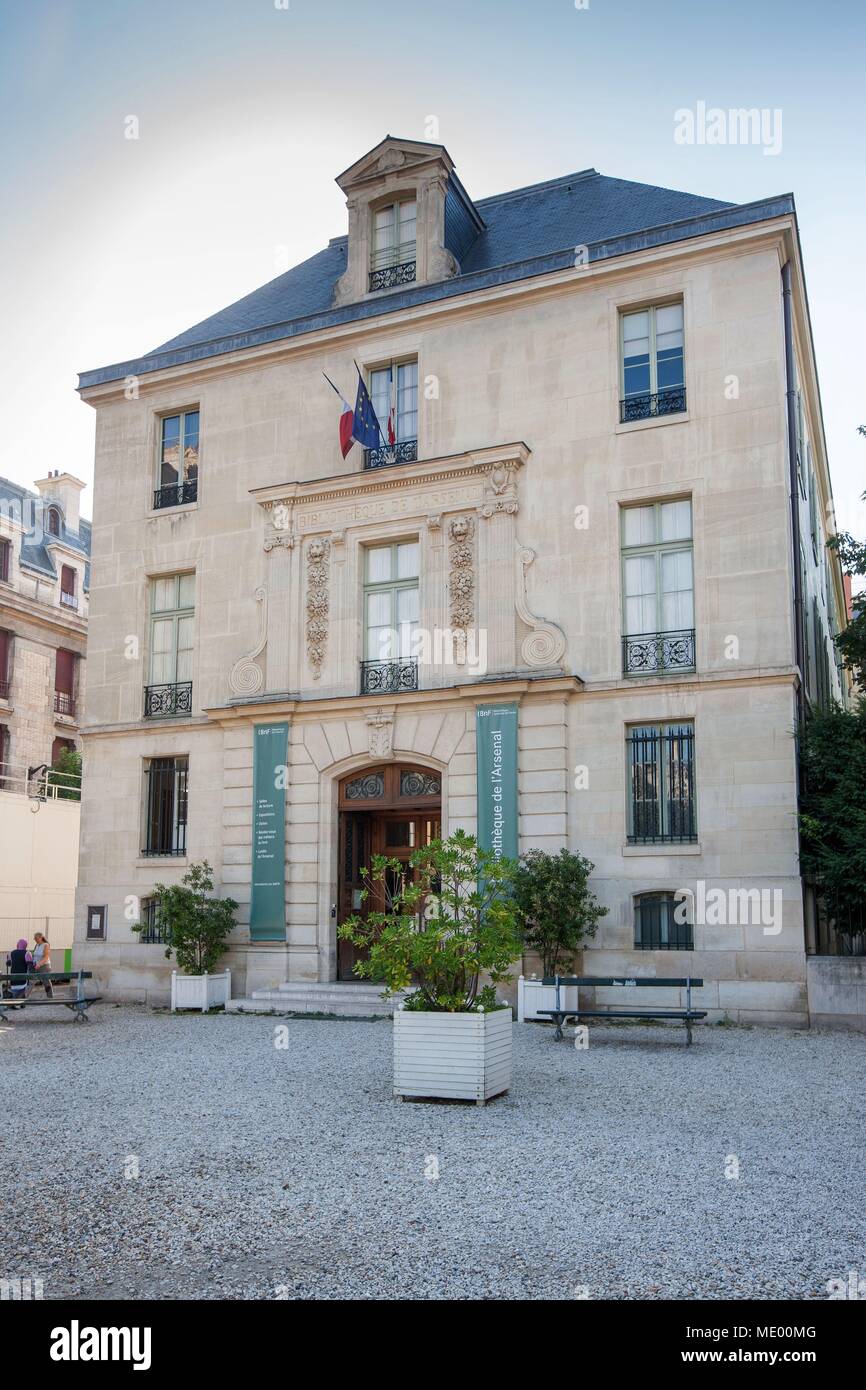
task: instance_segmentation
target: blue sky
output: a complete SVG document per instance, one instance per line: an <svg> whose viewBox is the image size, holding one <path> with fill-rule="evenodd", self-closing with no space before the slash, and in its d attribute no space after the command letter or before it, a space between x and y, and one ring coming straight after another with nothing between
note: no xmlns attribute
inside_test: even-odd
<svg viewBox="0 0 866 1390"><path fill-rule="evenodd" d="M583 168L740 202L791 190L797 199L839 524L866 534L866 443L855 431L866 419L862 350L864 311L862 259L866 221L863 134L866 124L866 19L859 0L730 0L716 6L688 0L591 0L584 10L569 0L447 0L415 5L394 0L290 0L287 11L268 0L42 0L37 4L0 0L0 147L4 194L0 208L0 361L7 405L0 472L26 484L55 466L92 478L94 413L75 396L76 373L146 351L313 252L345 229L345 210L333 177L388 132L424 140L432 116L466 186L476 198ZM782 153L767 156L759 146L676 144L674 112L701 102L714 106L781 109ZM139 139L124 138L129 115L139 119Z"/></svg>

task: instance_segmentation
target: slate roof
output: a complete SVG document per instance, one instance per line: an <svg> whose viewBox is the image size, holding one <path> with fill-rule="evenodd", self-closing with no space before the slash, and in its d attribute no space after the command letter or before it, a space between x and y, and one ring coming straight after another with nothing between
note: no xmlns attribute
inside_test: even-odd
<svg viewBox="0 0 866 1390"><path fill-rule="evenodd" d="M590 261L621 255L640 246L657 245L794 211L792 196L739 205L645 184L608 177L589 169L557 179L480 200L474 204L485 225L462 257L460 275L434 284L413 286L336 309L333 305L335 285L347 265L347 236L335 237L324 250L138 359L80 375L80 388L307 332L333 324L377 316L421 303L573 266L575 246L588 246Z"/></svg>
<svg viewBox="0 0 866 1390"><path fill-rule="evenodd" d="M44 535L40 542L27 541L27 529L22 538L19 559L20 566L36 571L52 578L58 578L59 574L47 543L62 541L70 548L89 560L85 567L84 588L89 591L91 540L91 522L83 518L79 519L79 534L67 529L60 498L43 497L6 478L0 477L0 511L8 509L27 526L27 503L42 503L46 508L50 505L57 505L61 514L61 528L59 537Z"/></svg>

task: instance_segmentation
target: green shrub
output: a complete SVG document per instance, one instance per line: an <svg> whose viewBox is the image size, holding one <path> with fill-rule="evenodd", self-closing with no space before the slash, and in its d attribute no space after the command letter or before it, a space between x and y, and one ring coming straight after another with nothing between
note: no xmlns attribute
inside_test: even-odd
<svg viewBox="0 0 866 1390"><path fill-rule="evenodd" d="M565 973L573 966L574 956L585 938L595 936L599 920L609 911L601 906L589 888L588 879L595 865L587 859L563 849L555 856L536 849L521 857L515 880L515 894L525 949L541 956L544 977Z"/></svg>
<svg viewBox="0 0 866 1390"><path fill-rule="evenodd" d="M157 883L153 891L161 926L170 934L165 956L170 959L173 952L179 969L186 975L210 974L225 951L225 943L234 926L233 915L239 904L231 898L216 898L209 896L213 891L212 867L207 861L191 864L180 885L168 886ZM134 931L141 932L141 923L132 926Z"/></svg>
<svg viewBox="0 0 866 1390"><path fill-rule="evenodd" d="M352 916L338 928L339 936L368 951L367 959L357 962L353 970L361 977L384 981L386 996L415 987L405 1007L444 1013L496 1008L495 986L510 979L508 968L520 955L521 947L512 892L515 864L479 848L475 839L462 831L415 851L409 859L410 873L398 859L375 855L369 868L362 870L366 882L361 897L376 904L373 910ZM482 975L490 982L482 986Z"/></svg>

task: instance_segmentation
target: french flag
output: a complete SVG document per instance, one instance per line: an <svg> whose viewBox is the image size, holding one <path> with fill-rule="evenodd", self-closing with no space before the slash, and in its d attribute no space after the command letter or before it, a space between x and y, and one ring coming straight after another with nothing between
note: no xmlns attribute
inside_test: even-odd
<svg viewBox="0 0 866 1390"><path fill-rule="evenodd" d="M341 395L342 411L339 422L339 439L342 456L345 460L354 442L353 434L354 430L354 410Z"/></svg>

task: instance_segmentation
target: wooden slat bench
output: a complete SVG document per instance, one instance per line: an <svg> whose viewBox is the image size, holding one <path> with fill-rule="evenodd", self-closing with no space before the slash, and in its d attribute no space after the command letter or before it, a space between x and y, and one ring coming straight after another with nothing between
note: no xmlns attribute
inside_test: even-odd
<svg viewBox="0 0 866 1390"><path fill-rule="evenodd" d="M692 1009L691 989L702 987L703 979L691 977L674 978L664 977L564 977L556 976L543 978L543 985L556 987L556 1007L551 1010L537 1010L541 1014L549 1015L556 1025L555 1041L563 1038L562 1024L568 1019L595 1018L652 1018L681 1020L684 1024L687 1032L687 1046L692 1043L692 1023L707 1017L706 1011ZM645 987L686 989L686 1009L632 1008L582 1008L579 1004L577 1008L562 1007L560 991L561 986L592 987Z"/></svg>
<svg viewBox="0 0 866 1390"><path fill-rule="evenodd" d="M93 979L92 972L80 970L72 972L76 986L74 996L66 997L55 994L52 998L46 997L34 998L30 995L7 996L5 990L0 997L0 1019L8 1022L8 1014L13 1010L33 1007L62 1005L73 1011L74 1021L89 1022L87 1011L93 1004L102 999L101 995L84 996L84 980ZM28 989L44 981L68 983L70 979L70 971L58 972L30 972L25 979ZM22 978L20 974L0 974L0 986L20 985Z"/></svg>

